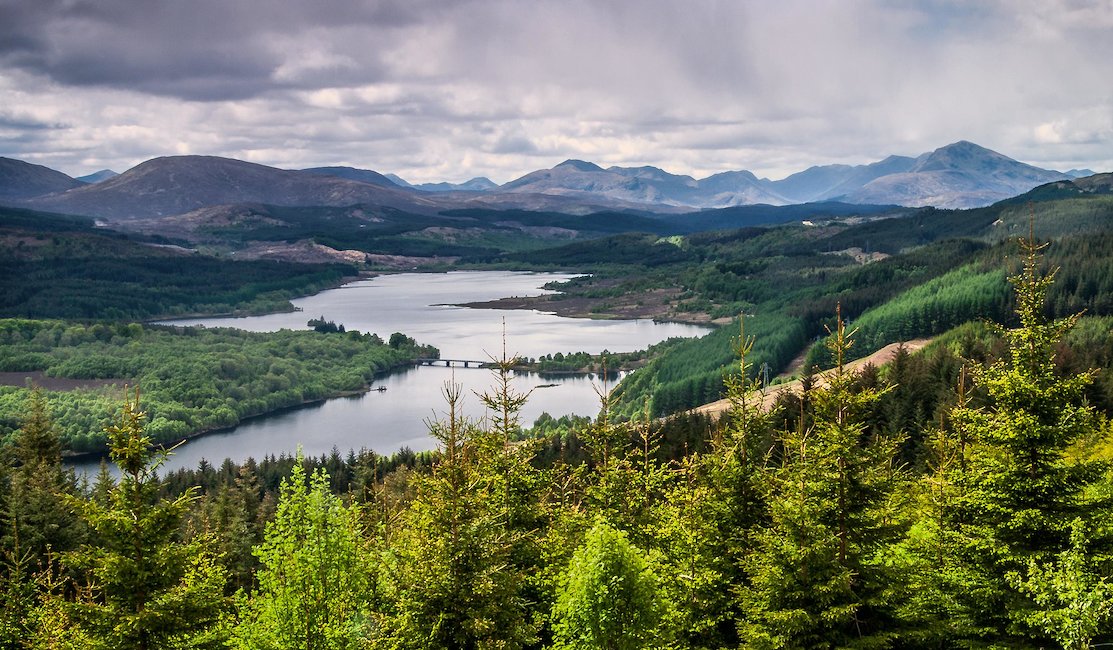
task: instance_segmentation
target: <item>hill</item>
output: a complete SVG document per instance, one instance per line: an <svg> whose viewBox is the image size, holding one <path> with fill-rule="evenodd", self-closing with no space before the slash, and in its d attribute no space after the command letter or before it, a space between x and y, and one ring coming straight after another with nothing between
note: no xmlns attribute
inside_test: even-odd
<svg viewBox="0 0 1113 650"><path fill-rule="evenodd" d="M584 198L599 196L642 204L696 207L724 207L737 204L762 203L782 205L790 201L766 189L748 172L730 172L710 177L704 185L689 176L672 174L654 167L623 168L613 167L606 169L585 161L568 160L550 169L532 172L499 187L500 192L552 194Z"/></svg>
<svg viewBox="0 0 1113 650"><path fill-rule="evenodd" d="M375 171L342 166L331 166L327 167L308 168L300 171L322 175L340 178L392 188L399 185L390 178Z"/></svg>
<svg viewBox="0 0 1113 650"><path fill-rule="evenodd" d="M476 177L462 183L451 183L447 182L412 184L394 174L386 174L387 178L399 186L430 192L482 192L497 189L498 185L486 177Z"/></svg>
<svg viewBox="0 0 1113 650"><path fill-rule="evenodd" d="M79 177L76 180L89 184L100 182L118 176L118 173L112 170L104 169L93 173Z"/></svg>
<svg viewBox="0 0 1113 650"><path fill-rule="evenodd" d="M82 186L83 183L64 174L46 167L10 158L0 157L0 200L18 200L66 190Z"/></svg>
<svg viewBox="0 0 1113 650"><path fill-rule="evenodd" d="M145 319L205 313L262 313L292 309L288 299L333 286L358 272L351 264L305 264L219 259L160 240L95 227L91 219L0 207L0 317L36 317L90 319Z"/></svg>
<svg viewBox="0 0 1113 650"><path fill-rule="evenodd" d="M529 210L583 215L595 212L625 211L666 214L749 205L787 205L833 201L865 205L956 208L985 206L1047 183L1075 178L1080 169L1066 174L1029 165L963 140L917 157L891 156L869 165L819 165L776 181L758 177L746 170L727 171L699 179L650 166L604 168L588 161L568 160L550 169L536 170L498 187L485 177L462 183L427 183L415 186L394 175L358 168L333 166L294 171L212 156L179 156L151 159L117 176L100 172L82 180L100 182L84 183L53 170L10 159L0 159L0 204L97 217L113 221L170 216L219 205L258 204L281 206L379 206L425 215L452 209Z"/></svg>
<svg viewBox="0 0 1113 650"><path fill-rule="evenodd" d="M386 186L316 173L284 170L232 159L207 156L177 156L152 159L106 181L27 200L25 205L34 209L90 216L116 221L182 214L196 209L224 204L257 203L291 206L338 206L367 203L419 211L436 209L437 205L420 195L392 185Z"/></svg>

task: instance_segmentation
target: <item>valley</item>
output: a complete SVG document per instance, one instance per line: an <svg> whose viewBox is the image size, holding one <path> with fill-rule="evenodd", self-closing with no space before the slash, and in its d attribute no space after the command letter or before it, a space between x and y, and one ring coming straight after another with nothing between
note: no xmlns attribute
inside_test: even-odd
<svg viewBox="0 0 1113 650"><path fill-rule="evenodd" d="M772 606L749 600L751 594L780 594L780 570L793 571L805 560L781 556L783 532L801 523L826 533L799 546L836 556L840 488L864 523L860 544L886 549L882 564L847 541L846 560L808 558L809 568L858 566L864 589L891 589L873 624L911 639L1046 639L1042 632L954 631L916 598L945 600L968 586L938 583L930 564L943 540L930 526L956 525L936 503L964 503L959 487L999 505L1000 496L956 464L994 473L1013 414L1045 413L1015 395L1052 395L1056 440L1023 457L1050 458L1048 467L1094 468L1113 457L1113 174L1054 179L993 203L987 191L970 189L980 207L849 202L743 205L701 209L642 200L660 191L628 186L617 198L553 183L600 174L686 185L690 203L701 184L648 171L606 170L580 162L507 188L416 190L355 169L290 172L193 158L164 161L108 178L103 195L84 185L37 197L18 196L0 214L0 444L15 459L0 470L0 496L28 485L30 466L58 485L34 494L110 494L145 479L151 504L183 503L176 535L220 547L224 584L257 590L260 571L255 555L295 490L358 517L362 552L393 568L413 549L427 549L442 507L488 519L481 529L528 531L533 568L562 572L578 539L614 524L673 574L698 574L713 594L680 580L655 582L684 616L654 629L685 647L732 647ZM862 193L977 149L962 146L915 161L888 161L898 171L861 184ZM192 168L175 179L219 185L208 194L182 186L153 193L167 164ZM793 180L799 192L810 176L844 184L872 170L820 170ZM62 548L82 548L92 537L66 522L53 527ZM437 357L491 361L487 369L416 364ZM560 578L538 578L540 610L550 611ZM1087 468L1088 490L1107 489L1109 474ZM390 607L364 603L376 620L390 620L393 594ZM491 576L512 576L509 550L490 551L507 560ZM712 610L721 611L723 629L703 625ZM121 406L122 383L140 388ZM67 510L51 504L40 511L65 518ZM901 579L886 578L881 566L900 568ZM940 180L905 180L923 190ZM167 459L157 450L184 441ZM1010 486L1024 472L1005 468ZM311 471L315 487L295 483ZM107 450L116 469L100 465Z"/></svg>
<svg viewBox="0 0 1113 650"><path fill-rule="evenodd" d="M0 650L1020 650L1113 648L1113 4L1113 0L1003 1L556 2L544 0L269 2L257 0L0 0Z"/></svg>

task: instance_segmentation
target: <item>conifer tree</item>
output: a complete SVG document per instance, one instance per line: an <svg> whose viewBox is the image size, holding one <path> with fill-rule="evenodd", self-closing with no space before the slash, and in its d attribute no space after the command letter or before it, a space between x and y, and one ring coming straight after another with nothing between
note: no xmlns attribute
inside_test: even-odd
<svg viewBox="0 0 1113 650"><path fill-rule="evenodd" d="M491 357L493 389L478 396L486 410L487 433L478 437L492 447L478 456L489 456L490 462L479 462L481 472L488 473L491 489L500 495L495 513L503 522L508 565L505 570L522 577L518 590L518 598L531 605L529 628L539 631L545 621L542 613L548 610L554 598L553 586L542 566L545 562L545 534L559 513L544 498L544 491L549 488L555 472L535 468L532 463L541 443L540 439L522 436L520 412L528 401L531 391L519 392L513 385L513 370L517 356L508 354L504 321L501 356Z"/></svg>
<svg viewBox="0 0 1113 650"><path fill-rule="evenodd" d="M195 498L191 490L174 500L161 500L158 495L160 484L156 471L166 454L152 450L150 438L144 433L145 414L139 410L137 390L134 398L126 399L118 419L106 429L112 461L120 468L120 481L108 491L106 504L78 499L70 500L89 526L92 537L89 543L63 557L63 565L83 573L88 581L79 585L76 599L63 605L67 618L74 624L73 634L87 637L88 647L116 650L141 650L222 647L225 636L223 620L229 605L223 594L226 574L201 537L185 543L178 535L183 514Z"/></svg>
<svg viewBox="0 0 1113 650"><path fill-rule="evenodd" d="M962 638L972 636L973 622L969 617L969 603L979 595L979 576L961 561L961 536L955 512L964 492L967 441L961 431L954 431L944 415L938 425L928 433L926 471L912 489L917 517L908 532L899 566L907 574L898 606L902 640L913 647L947 647ZM956 408L963 409L968 407L966 371L964 366L959 373Z"/></svg>
<svg viewBox="0 0 1113 650"><path fill-rule="evenodd" d="M987 395L985 407L963 406L951 413L956 428L971 441L966 454L963 493L954 513L961 536L961 558L975 579L976 597L967 600L974 636L1015 646L1049 642L1047 628L1037 623L1044 608L1029 590L1018 589L1041 567L1051 567L1071 548L1076 519L1088 530L1098 530L1091 524L1109 513L1109 503L1090 499L1087 490L1100 479L1102 467L1093 462L1067 460L1064 451L1079 438L1090 435L1100 426L1097 414L1084 400L1084 389L1094 380L1092 371L1061 377L1055 369L1055 348L1079 316L1049 321L1045 315L1045 301L1055 273L1040 273L1040 246L1031 237L1021 243L1024 259L1022 272L1010 279L1015 288L1019 327L1000 330L1008 344L1008 358L977 371L975 378ZM1087 546L1100 550L1109 543L1097 540Z"/></svg>
<svg viewBox="0 0 1113 650"><path fill-rule="evenodd" d="M898 539L899 524L893 498L903 474L891 464L900 440L867 436L863 422L864 412L878 400L877 390L856 390L854 375L845 369L844 356L852 341L840 316L829 343L837 365L822 387L801 398L815 404L812 426L805 426L805 417L798 418L798 429L783 434L779 463L770 469L767 482L770 524L759 533L757 548L750 561L751 587L746 595L748 614L740 635L750 647L881 647L888 642L889 618L888 588L892 578L885 569L887 548Z"/></svg>
<svg viewBox="0 0 1113 650"><path fill-rule="evenodd" d="M675 577L664 584L675 607L678 639L695 648L738 647L738 623L744 616L742 596L750 587L745 571L759 528L767 521L767 507L761 490L770 440L769 416L765 409L760 383L750 378L751 368L748 357L754 343L741 328L738 348L739 372L726 378L727 394L731 406L712 436L709 452L689 455L678 463L676 479L666 499L660 542L668 557L667 573Z"/></svg>
<svg viewBox="0 0 1113 650"><path fill-rule="evenodd" d="M48 569L55 555L74 549L82 542L86 531L66 499L77 491L73 472L64 470L61 464L61 445L59 433L48 413L46 400L38 388L29 394L24 418L13 445L8 450L14 465L8 469L7 492L0 508L0 629L0 648L8 647L6 639L16 639L30 632L26 622L40 595L35 575Z"/></svg>
<svg viewBox="0 0 1113 650"><path fill-rule="evenodd" d="M514 564L515 536L507 527L504 501L506 493L497 454L502 454L502 439L461 416L461 392L458 386L450 383L443 389L447 404L447 418L430 424L430 434L439 440L441 459L430 475L415 476L416 495L404 517L404 524L384 554L383 588L387 611L381 628L382 642L393 648L445 648L451 650L492 648L519 649L535 641L537 622L532 619L522 590L527 578Z"/></svg>
<svg viewBox="0 0 1113 650"><path fill-rule="evenodd" d="M650 417L647 405L640 421L615 421L613 411L618 396L605 385L595 388L600 400L600 410L594 422L582 432L583 442L589 456L589 471L581 473L583 499L580 529L591 520L583 515L602 517L611 525L629 535L635 544L648 549L656 546L664 497L672 478L668 469L658 458L659 436Z"/></svg>

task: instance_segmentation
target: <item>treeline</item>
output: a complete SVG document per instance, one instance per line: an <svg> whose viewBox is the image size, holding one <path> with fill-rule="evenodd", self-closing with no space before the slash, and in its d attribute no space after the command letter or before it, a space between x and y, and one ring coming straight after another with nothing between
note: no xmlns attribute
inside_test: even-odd
<svg viewBox="0 0 1113 650"><path fill-rule="evenodd" d="M593 373L606 371L608 375L639 368L647 361L673 346L682 344L685 339L678 337L673 337L651 345L647 349L630 352L612 352L605 350L599 355L581 351L564 353L560 352L546 354L538 357L518 358L514 359L515 370L526 370L543 374L548 373Z"/></svg>
<svg viewBox="0 0 1113 650"><path fill-rule="evenodd" d="M609 399L593 421L546 419L541 438L523 437L517 416L524 398L509 386L510 360L499 365L484 427L459 416L459 390L446 386L446 419L430 424L439 452L385 459L369 454L264 461L174 474L170 486L156 477L140 406L131 398L107 431L121 480L101 476L84 490L60 467L58 438L36 397L10 447L0 486L4 647L424 648L787 648L1094 647L1113 642L1113 516L1109 417L1087 401L1094 373L1063 370L1085 360L1064 353L1068 331L1100 357L1113 351L1108 319L1049 321L1043 311L1049 282L1039 274L1033 246L1018 280L1018 326L990 337L968 326L926 355L900 355L892 368L855 375L842 368L769 412L756 407L752 383L734 377L727 386L734 407L718 424L694 417L666 427L617 421ZM854 349L844 322L836 320L830 348L838 360ZM739 377L747 377L754 340L740 343ZM701 439L698 449L677 443Z"/></svg>
<svg viewBox="0 0 1113 650"><path fill-rule="evenodd" d="M379 336L355 331L330 335L311 331L249 332L234 329L182 328L121 323L114 324L12 319L0 320L0 371L40 371L50 377L117 380L118 385L142 386L144 404L150 418L146 431L156 443L172 442L200 431L235 425L246 417L364 389L376 375L409 363L413 358L439 356L435 348L422 346L400 333L394 333L386 344ZM105 448L104 428L118 408L119 387L48 393L48 408L68 448L78 452L102 452ZM9 437L17 427L28 389L24 387L0 387L0 436Z"/></svg>
<svg viewBox="0 0 1113 650"><path fill-rule="evenodd" d="M301 264L272 261L234 261L204 255L95 227L89 219L0 208L0 317L23 317L114 320L139 320L197 314L251 314L290 310L290 299L335 286L345 278L357 276L358 269L348 264Z"/></svg>

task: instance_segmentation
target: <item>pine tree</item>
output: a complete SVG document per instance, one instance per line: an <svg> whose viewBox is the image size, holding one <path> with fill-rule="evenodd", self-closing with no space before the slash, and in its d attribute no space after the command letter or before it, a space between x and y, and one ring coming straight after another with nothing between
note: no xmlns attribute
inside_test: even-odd
<svg viewBox="0 0 1113 650"><path fill-rule="evenodd" d="M745 616L742 595L750 588L745 569L754 550L757 532L767 519L767 506L761 489L770 442L771 431L759 381L752 379L748 357L754 342L741 331L738 348L739 372L728 376L726 382L731 408L718 423L708 453L688 455L677 464L677 478L665 500L660 546L667 550L668 574L676 577L664 584L675 607L677 637L693 648L738 647L738 622Z"/></svg>
<svg viewBox="0 0 1113 650"><path fill-rule="evenodd" d="M967 441L962 431L954 431L942 414L938 426L928 433L927 471L913 487L916 517L904 543L899 565L906 576L898 607L902 640L911 647L949 647L962 638L974 636L975 623L969 617L969 603L980 597L979 576L961 561L961 539L956 511L964 493ZM968 407L966 371L964 366L959 373L956 408L963 409Z"/></svg>
<svg viewBox="0 0 1113 650"><path fill-rule="evenodd" d="M76 491L76 480L72 471L66 471L61 464L61 444L60 433L48 414L46 400L39 389L31 391L25 416L12 449L16 464L10 473L9 497L3 514L6 531L3 547L18 556L27 556L33 566L45 564L48 554L69 551L81 542L84 531L71 507L65 503L63 495L73 495Z"/></svg>
<svg viewBox="0 0 1113 650"><path fill-rule="evenodd" d="M73 550L83 541L86 531L66 499L76 493L76 480L72 471L65 471L61 463L61 445L59 432L48 414L46 401L41 391L35 388L29 395L24 419L9 451L14 464L8 471L7 492L0 513L0 629L0 648L10 647L5 640L18 638L30 632L25 620L40 598L35 575L49 568L56 554Z"/></svg>
<svg viewBox="0 0 1113 650"><path fill-rule="evenodd" d="M223 618L229 606L223 594L225 571L208 551L205 538L184 542L178 533L183 515L195 498L191 490L174 500L159 500L160 483L155 472L165 457L165 452L152 451L150 438L144 433L145 414L139 410L137 390L134 399L126 399L121 414L106 430L112 460L120 469L120 482L108 491L106 504L78 499L70 500L92 531L91 542L63 556L63 565L85 574L89 581L78 586L77 599L64 605L66 616L73 622L75 634L88 637L89 647L119 650L222 647L224 640Z"/></svg>
<svg viewBox="0 0 1113 650"><path fill-rule="evenodd" d="M458 385L447 384L444 391L448 409L447 419L431 423L430 432L440 443L440 461L429 475L415 476L416 494L403 519L403 526L384 553L383 586L387 612L381 630L383 643L395 648L444 648L450 650L467 650L487 648L519 649L535 641L537 622L532 619L523 593L526 577L514 564L516 534L507 527L503 467L497 460L504 449L502 438L460 416L461 394Z"/></svg>

